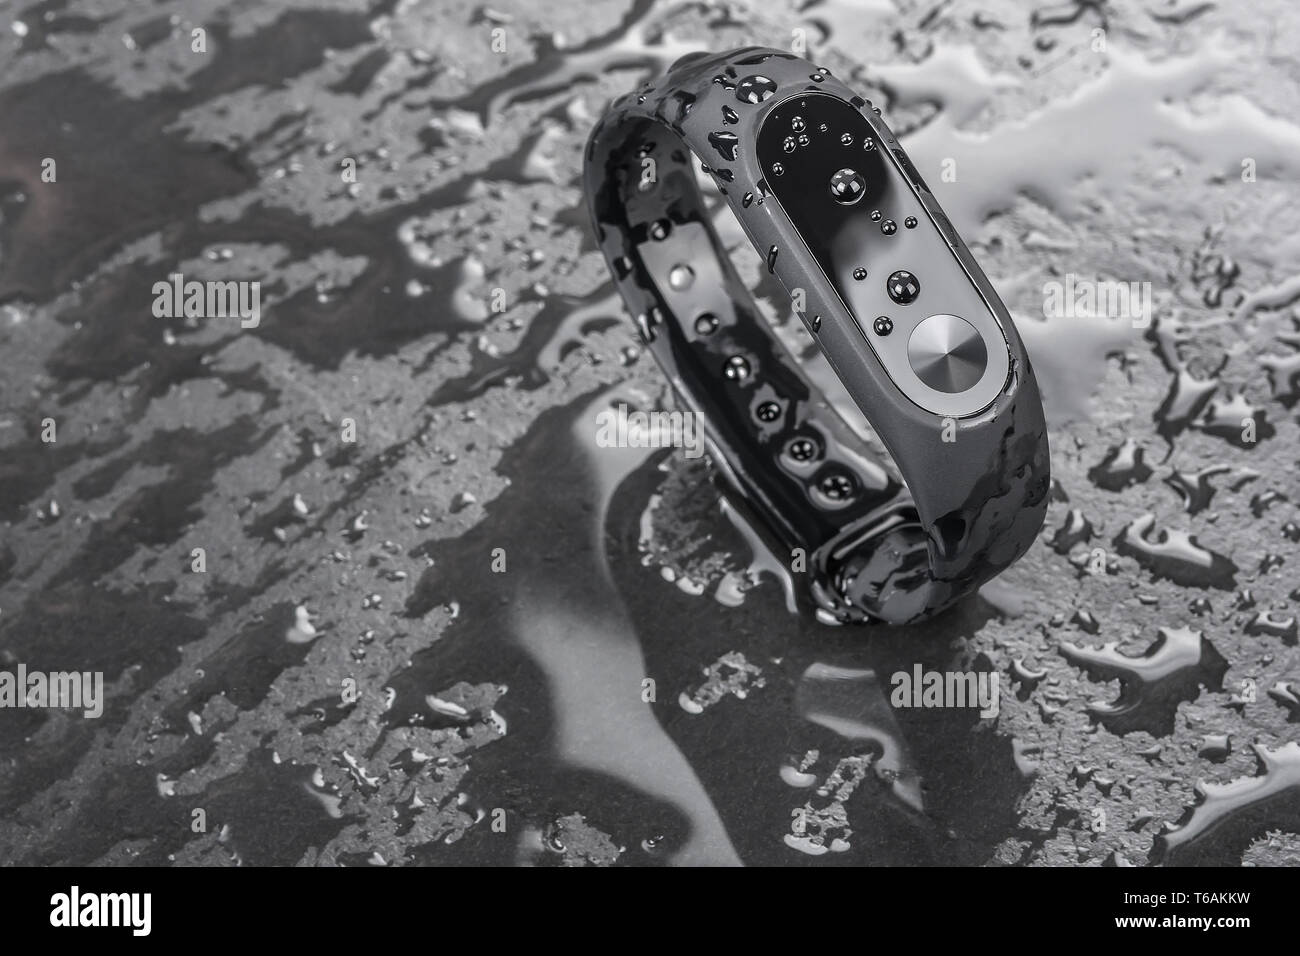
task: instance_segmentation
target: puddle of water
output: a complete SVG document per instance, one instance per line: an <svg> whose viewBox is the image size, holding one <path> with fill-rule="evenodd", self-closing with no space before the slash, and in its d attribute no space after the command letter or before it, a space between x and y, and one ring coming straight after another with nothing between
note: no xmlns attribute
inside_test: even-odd
<svg viewBox="0 0 1300 956"><path fill-rule="evenodd" d="M1119 679L1121 686L1120 696L1114 701L1094 702L1088 706L1090 715L1114 733L1121 734L1143 730L1158 738L1172 733L1178 703L1197 698L1202 688L1220 690L1229 665L1204 635L1189 628L1162 628L1156 640L1141 655L1133 656L1119 652L1116 643L1109 643L1098 649L1062 641L1058 650L1068 660L1099 679Z"/></svg>

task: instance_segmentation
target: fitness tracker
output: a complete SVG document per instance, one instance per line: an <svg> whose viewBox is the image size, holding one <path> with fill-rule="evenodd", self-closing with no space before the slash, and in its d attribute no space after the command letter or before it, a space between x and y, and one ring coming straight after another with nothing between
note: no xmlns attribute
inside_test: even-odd
<svg viewBox="0 0 1300 956"><path fill-rule="evenodd" d="M701 417L714 461L723 479L808 573L808 595L822 621L909 623L939 612L1016 561L1041 529L1049 492L1049 455L1041 399L1027 354L1005 307L877 110L823 69L784 51L752 47L721 54L692 54L674 63L667 74L614 101L591 135L585 151L584 186L599 245L642 337L686 409ZM827 404L763 319L722 245L696 179L695 162L712 179L898 469L895 478L872 450Z"/></svg>

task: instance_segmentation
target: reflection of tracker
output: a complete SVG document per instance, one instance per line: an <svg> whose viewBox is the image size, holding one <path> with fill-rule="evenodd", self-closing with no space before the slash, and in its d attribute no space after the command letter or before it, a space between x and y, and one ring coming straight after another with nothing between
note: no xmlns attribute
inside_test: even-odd
<svg viewBox="0 0 1300 956"><path fill-rule="evenodd" d="M685 405L703 416L719 469L786 547L806 549L813 602L824 620L906 623L936 613L1010 565L1026 550L1042 524L1049 481L1048 446L1040 398L1027 355L1005 308L888 128L867 103L826 72L789 53L748 47L722 55L693 54L678 61L666 75L615 101L586 144L585 187L600 246L643 336ZM835 370L894 459L906 487L889 478L859 438L831 411L767 328L713 229L691 164L702 161Z"/></svg>

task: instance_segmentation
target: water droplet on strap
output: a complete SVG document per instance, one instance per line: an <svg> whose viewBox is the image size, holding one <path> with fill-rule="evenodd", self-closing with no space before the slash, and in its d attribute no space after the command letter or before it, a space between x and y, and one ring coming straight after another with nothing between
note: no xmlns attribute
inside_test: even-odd
<svg viewBox="0 0 1300 956"><path fill-rule="evenodd" d="M670 269L668 276L668 281L671 288L677 291L682 291L690 287L694 279L694 274L692 269L688 266L684 264L677 264Z"/></svg>
<svg viewBox="0 0 1300 956"><path fill-rule="evenodd" d="M708 141L713 148L728 161L736 161L739 142L736 134L725 131L717 131L709 134Z"/></svg>
<svg viewBox="0 0 1300 956"><path fill-rule="evenodd" d="M751 371L748 361L742 356L736 355L728 358L725 363L723 371L726 378L733 381L740 381L748 377Z"/></svg>
<svg viewBox="0 0 1300 956"><path fill-rule="evenodd" d="M739 101L754 105L760 104L774 95L777 89L777 85L773 80L758 74L742 79L736 86L736 96Z"/></svg>

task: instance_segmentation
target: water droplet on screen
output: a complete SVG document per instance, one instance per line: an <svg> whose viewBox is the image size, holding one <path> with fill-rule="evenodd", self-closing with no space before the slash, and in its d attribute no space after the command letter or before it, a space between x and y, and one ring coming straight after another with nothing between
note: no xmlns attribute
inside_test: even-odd
<svg viewBox="0 0 1300 956"><path fill-rule="evenodd" d="M856 170L849 168L844 168L837 171L831 178L829 185L830 192L837 202L847 205L857 202L865 192L865 178Z"/></svg>
<svg viewBox="0 0 1300 956"><path fill-rule="evenodd" d="M909 304L916 299L920 291L919 282L913 274L905 270L897 270L889 276L887 282L887 291L891 299L897 303L903 305Z"/></svg>

